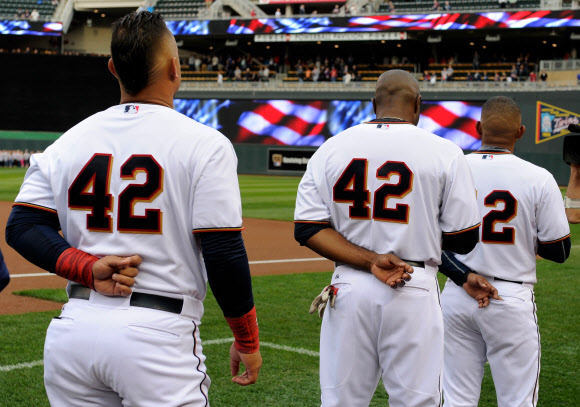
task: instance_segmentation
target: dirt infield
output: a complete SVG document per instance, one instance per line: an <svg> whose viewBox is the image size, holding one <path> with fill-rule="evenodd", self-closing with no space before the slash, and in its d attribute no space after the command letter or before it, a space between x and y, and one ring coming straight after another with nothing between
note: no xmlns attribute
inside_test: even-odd
<svg viewBox="0 0 580 407"><path fill-rule="evenodd" d="M243 235L250 262L280 260L285 261L271 263L251 264L252 275L286 274L290 273L330 271L333 267L332 262L326 260L320 261L287 261L294 259L305 259L319 257L307 248L298 246L293 237L293 226L292 222L273 221L254 219L244 219L245 229ZM27 297L12 295L13 291L44 288L63 288L67 285L65 280L57 276L50 274L26 261L6 244L4 237L4 228L9 215L12 203L6 202L0 202L0 247L3 253L12 278L10 284L0 295L0 314L15 314L60 309L61 305L54 302ZM43 276L19 277L19 275L44 273Z"/></svg>

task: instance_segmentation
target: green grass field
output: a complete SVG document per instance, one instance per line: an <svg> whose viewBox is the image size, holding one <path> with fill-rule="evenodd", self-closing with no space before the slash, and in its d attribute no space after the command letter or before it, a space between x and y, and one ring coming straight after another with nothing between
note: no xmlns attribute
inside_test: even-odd
<svg viewBox="0 0 580 407"><path fill-rule="evenodd" d="M228 344L209 344L204 347L209 373L212 378L210 401L214 407L260 407L319 406L318 367L318 347L320 319L307 313L311 301L330 278L330 273L316 273L257 277L253 279L255 300L259 316L264 363L258 384L242 389L230 382L228 363ZM580 225L572 225L573 251L568 261L561 266L541 259L538 264L537 302L542 344L542 364L540 384L540 407L580 406L580 385L578 380L580 361L580 303L576 298L579 289L580 241L577 237L580 232ZM18 407L49 406L43 388L41 365L32 363L42 360L45 329L57 311L13 316L0 316L0 406ZM244 216L271 219L292 220L298 178L240 176ZM201 328L202 337L206 342L231 337L230 332L211 293L205 301L206 311ZM1 199L13 201L24 172L0 170ZM479 406L497 406L491 375L487 366ZM23 294L59 301L67 299L62 290L40 290ZM388 406L387 395L380 384L370 406ZM8 187L4 175L14 187Z"/></svg>

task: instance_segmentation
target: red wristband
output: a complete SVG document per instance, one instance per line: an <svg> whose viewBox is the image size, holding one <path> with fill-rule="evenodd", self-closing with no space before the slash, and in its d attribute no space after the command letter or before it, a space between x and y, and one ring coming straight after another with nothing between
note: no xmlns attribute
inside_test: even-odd
<svg viewBox="0 0 580 407"><path fill-rule="evenodd" d="M83 285L92 289L94 289L94 284L92 268L95 262L100 260L96 257L71 247L62 253L57 260L55 273L60 276L72 281Z"/></svg>
<svg viewBox="0 0 580 407"><path fill-rule="evenodd" d="M259 349L259 331L255 307L246 314L237 318L231 318L225 317L234 335L235 340L234 345L239 352L246 353L256 353Z"/></svg>

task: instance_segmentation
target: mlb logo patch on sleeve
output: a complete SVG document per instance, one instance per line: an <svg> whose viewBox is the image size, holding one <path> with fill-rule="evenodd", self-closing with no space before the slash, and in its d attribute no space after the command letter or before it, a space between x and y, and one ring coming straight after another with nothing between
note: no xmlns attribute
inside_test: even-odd
<svg viewBox="0 0 580 407"><path fill-rule="evenodd" d="M491 154L484 154L483 156L482 154L482 159L485 160L493 160L493 155Z"/></svg>
<svg viewBox="0 0 580 407"><path fill-rule="evenodd" d="M137 114L139 109L139 106L131 105L127 105L126 107L125 105L124 113L129 114Z"/></svg>

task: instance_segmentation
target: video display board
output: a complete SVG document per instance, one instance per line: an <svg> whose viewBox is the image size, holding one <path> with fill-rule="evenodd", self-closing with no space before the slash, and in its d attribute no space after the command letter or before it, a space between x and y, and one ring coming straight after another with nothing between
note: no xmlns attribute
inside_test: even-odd
<svg viewBox="0 0 580 407"><path fill-rule="evenodd" d="M13 35L24 35L47 36L60 36L62 33L62 23L56 22L32 22L24 20L0 20L0 34Z"/></svg>
<svg viewBox="0 0 580 407"><path fill-rule="evenodd" d="M219 130L234 143L247 143L273 145L306 146L319 146L327 139L350 127L375 118L371 101L351 100L311 101L284 100L176 99L173 104L176 110L202 123ZM451 140L464 150L477 150L481 145L481 141L475 130L475 122L480 119L482 102L446 101L427 101L422 103L422 111L418 126L444 138Z"/></svg>

